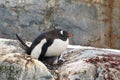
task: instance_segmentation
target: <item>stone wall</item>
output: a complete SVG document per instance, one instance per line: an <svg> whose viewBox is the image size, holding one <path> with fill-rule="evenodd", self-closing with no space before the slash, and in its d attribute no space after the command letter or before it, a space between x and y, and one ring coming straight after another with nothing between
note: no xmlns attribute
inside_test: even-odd
<svg viewBox="0 0 120 80"><path fill-rule="evenodd" d="M120 28L120 1L118 0L0 0L0 37L11 38L15 38L15 34L17 33L19 34L26 40L32 41L37 35L46 30L49 29L56 27L56 26L69 31L70 32L74 34L74 36L71 40L70 44L78 44L82 45L99 47L114 48L120 49Z"/></svg>

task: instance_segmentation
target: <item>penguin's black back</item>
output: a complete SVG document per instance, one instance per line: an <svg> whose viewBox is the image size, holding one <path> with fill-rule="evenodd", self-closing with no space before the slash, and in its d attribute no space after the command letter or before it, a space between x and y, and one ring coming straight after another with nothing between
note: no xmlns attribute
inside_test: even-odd
<svg viewBox="0 0 120 80"><path fill-rule="evenodd" d="M47 33L43 33L40 35L35 39L34 40L31 45L27 53L29 54L27 55L31 55L32 50L41 42L41 40L45 38L46 34Z"/></svg>

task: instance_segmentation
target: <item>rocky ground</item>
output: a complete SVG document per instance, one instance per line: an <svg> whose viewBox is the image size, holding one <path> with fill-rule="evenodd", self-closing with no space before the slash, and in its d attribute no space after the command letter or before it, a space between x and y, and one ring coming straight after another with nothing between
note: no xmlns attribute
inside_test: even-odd
<svg viewBox="0 0 120 80"><path fill-rule="evenodd" d="M120 80L120 51L118 50L110 49L106 49L90 47L89 46L87 47L75 45L69 45L67 50L66 51L62 53L61 59L64 61L63 64L57 66L52 66L51 65L52 69L48 69L48 66L46 66L42 63L40 61L36 60L25 54L24 50L20 46L18 41L14 40L6 39L2 39L1 37L0 42L0 80L22 80L34 80L32 79L41 80L81 80Z"/></svg>
<svg viewBox="0 0 120 80"><path fill-rule="evenodd" d="M64 55L65 61L63 65L59 67L60 74L59 75L59 79L62 80L119 80L120 78L120 51L118 50L106 49L102 49L98 48L90 47L77 46L77 49L73 49L69 51L67 51Z"/></svg>

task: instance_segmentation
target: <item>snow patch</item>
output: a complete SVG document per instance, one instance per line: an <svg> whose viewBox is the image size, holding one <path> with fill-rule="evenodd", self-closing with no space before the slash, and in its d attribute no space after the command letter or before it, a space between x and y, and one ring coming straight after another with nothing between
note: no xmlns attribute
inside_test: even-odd
<svg viewBox="0 0 120 80"><path fill-rule="evenodd" d="M116 49L112 49L102 48L97 48L89 46L85 46L75 45L67 45L69 46L66 48L70 49L95 49L99 50L108 51L116 52L120 53L120 50Z"/></svg>

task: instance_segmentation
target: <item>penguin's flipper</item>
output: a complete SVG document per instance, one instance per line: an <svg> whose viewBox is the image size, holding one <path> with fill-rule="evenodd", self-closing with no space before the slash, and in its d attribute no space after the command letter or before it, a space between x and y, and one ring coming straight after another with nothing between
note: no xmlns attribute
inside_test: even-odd
<svg viewBox="0 0 120 80"><path fill-rule="evenodd" d="M47 42L42 46L42 50L40 55L38 59L38 60L43 61L44 58L48 48L53 42L52 40L47 40Z"/></svg>
<svg viewBox="0 0 120 80"><path fill-rule="evenodd" d="M24 46L25 50L28 50L29 48L25 43L18 35L17 33L16 36L19 41L20 41L23 46Z"/></svg>

